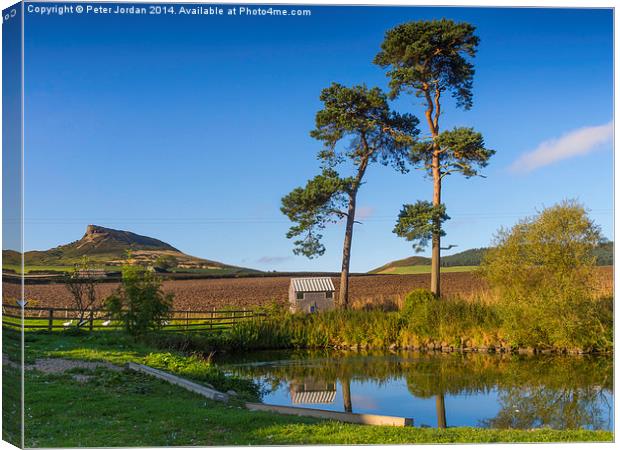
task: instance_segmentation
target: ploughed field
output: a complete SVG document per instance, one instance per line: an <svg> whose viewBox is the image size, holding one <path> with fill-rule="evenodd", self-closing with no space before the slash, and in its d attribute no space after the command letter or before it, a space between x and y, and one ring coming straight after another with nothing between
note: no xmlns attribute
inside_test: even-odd
<svg viewBox="0 0 620 450"><path fill-rule="evenodd" d="M163 291L175 293L174 309L178 310L223 309L229 307L247 307L266 306L275 302L285 305L288 301L289 277L257 277L255 278L234 278L163 281ZM357 307L376 305L383 305L390 309L399 306L407 293L416 288L428 288L430 281L430 274L412 274L408 275L373 275L352 277L350 281L350 292L353 305ZM486 283L474 272L442 273L442 294L446 296L458 296L468 298L483 294L487 289ZM63 284L26 284L25 289L26 297L29 301L29 306L52 307L73 307L71 297ZM600 294L611 295L613 288L613 267L600 267L595 270ZM3 303L13 303L19 295L20 285L4 282L3 287ZM98 286L99 297L103 299L117 287L118 283L103 283ZM333 278L338 294L340 278Z"/></svg>

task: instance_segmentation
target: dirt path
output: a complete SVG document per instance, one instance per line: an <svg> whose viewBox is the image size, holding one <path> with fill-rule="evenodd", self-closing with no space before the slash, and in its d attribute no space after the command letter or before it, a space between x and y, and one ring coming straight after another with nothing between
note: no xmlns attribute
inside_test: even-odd
<svg viewBox="0 0 620 450"><path fill-rule="evenodd" d="M76 360L57 358L45 358L41 359L37 359L34 364L27 364L24 366L25 370L37 370L49 374L59 374L77 368L90 370L94 370L101 367L118 372L123 371L123 368L107 362L103 362ZM20 368L19 364L10 360L6 354L2 354L2 364L14 368ZM79 382L85 382L92 377L82 374L73 374L73 378Z"/></svg>

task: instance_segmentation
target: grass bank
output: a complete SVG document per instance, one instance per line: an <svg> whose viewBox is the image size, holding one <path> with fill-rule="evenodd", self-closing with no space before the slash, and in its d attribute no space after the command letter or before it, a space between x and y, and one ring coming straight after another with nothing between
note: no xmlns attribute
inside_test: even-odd
<svg viewBox="0 0 620 450"><path fill-rule="evenodd" d="M249 411L236 404L225 404L211 401L180 388L135 372L116 372L102 367L94 369L74 369L56 374L30 370L26 371L26 447L81 447L215 445L368 444L438 443L469 442L577 442L614 440L612 432L579 430L559 431L546 429L530 430L501 430L470 428L429 429L423 428L400 428L365 426ZM203 383L207 379L221 389L231 385L247 395L253 394L232 378L223 386L213 374L217 369L208 361L198 364L195 358L160 350L143 343L138 343L118 333L107 332L73 335L65 333L28 333L26 337L26 361L29 365L41 358L57 357L109 362L119 364L129 361L145 361ZM4 366L5 383L18 378L17 370ZM76 382L75 375L82 375L82 381Z"/></svg>
<svg viewBox="0 0 620 450"><path fill-rule="evenodd" d="M182 339L177 345L199 349L232 349L337 348L395 348L450 351L459 350L535 351L572 352L610 352L613 348L613 298L592 299L588 306L588 315L583 317L595 323L597 327L581 328L568 327L565 331L553 326L553 333L541 327L538 322L525 323L519 330L519 334L513 334L514 324L507 320L511 318L504 309L504 305L487 302L452 299L435 300L418 293L409 295L402 311L387 312L381 311L340 310L323 312L318 314L291 314L285 311L269 311L267 318L238 324L229 332L219 337L161 337L166 345L175 345L174 340Z"/></svg>

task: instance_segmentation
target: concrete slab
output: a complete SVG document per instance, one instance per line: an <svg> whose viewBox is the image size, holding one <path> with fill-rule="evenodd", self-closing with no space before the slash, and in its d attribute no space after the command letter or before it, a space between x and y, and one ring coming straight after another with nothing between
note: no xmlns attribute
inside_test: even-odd
<svg viewBox="0 0 620 450"><path fill-rule="evenodd" d="M174 384L213 400L227 402L229 399L229 395L215 390L202 385L154 368L144 365L130 362L125 366L132 370L148 374L155 377L166 381L172 384Z"/></svg>
<svg viewBox="0 0 620 450"><path fill-rule="evenodd" d="M413 426L413 419L400 417L367 414L349 413L309 408L305 408L257 403L245 403L247 409L254 411L263 411L317 418L335 420L344 422L371 425L399 426L397 427Z"/></svg>

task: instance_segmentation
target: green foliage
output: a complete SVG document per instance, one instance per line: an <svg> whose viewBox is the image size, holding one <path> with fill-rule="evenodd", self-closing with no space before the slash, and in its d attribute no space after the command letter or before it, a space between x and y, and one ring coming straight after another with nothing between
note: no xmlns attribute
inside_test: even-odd
<svg viewBox="0 0 620 450"><path fill-rule="evenodd" d="M120 287L104 301L105 307L110 313L111 318L123 323L127 332L133 335L142 335L151 330L159 329L163 323L168 317L171 310L174 295L170 293L164 293L161 289L161 281L150 272L140 267L125 265L122 270L122 278Z"/></svg>
<svg viewBox="0 0 620 450"><path fill-rule="evenodd" d="M593 298L594 287L592 277L595 258L594 252L600 240L600 229L592 222L583 206L575 201L565 201L557 205L545 209L536 216L522 220L510 230L500 230L496 237L496 246L486 253L481 267L483 275L499 293L508 336L520 345L539 346L551 345L589 347L598 347L612 344L609 330L611 318L603 304L597 306Z"/></svg>
<svg viewBox="0 0 620 450"><path fill-rule="evenodd" d="M391 111L385 94L378 88L368 88L364 85L349 87L334 83L329 87L322 90L320 98L323 103L323 109L316 113L316 127L309 135L323 143L323 148L317 155L323 166L322 173L307 182L306 186L296 188L282 199L281 211L295 224L288 231L287 238L304 237L295 241L295 254L301 254L310 258L321 255L326 251L321 242L321 231L329 224L347 217L352 228L355 211L355 199L368 165L374 162L392 166L402 172L406 171L406 157L417 133L418 119L408 114L401 115ZM345 162L352 163L355 169L355 177L341 177L334 168ZM344 140L343 150L339 151L336 146Z"/></svg>
<svg viewBox="0 0 620 450"><path fill-rule="evenodd" d="M164 254L157 257L155 262L154 267L162 269L167 271L172 269L178 266L178 259L171 255Z"/></svg>
<svg viewBox="0 0 620 450"><path fill-rule="evenodd" d="M431 292L420 289L409 294L405 300L403 313L407 319L405 328L401 333L401 340L412 345L426 344L430 342L440 343L445 346L464 347L474 347L501 346L503 341L500 329L501 321L497 310L492 306L476 301L469 301L458 299L437 299Z"/></svg>
<svg viewBox="0 0 620 450"><path fill-rule="evenodd" d="M324 149L319 155L320 159L332 166L349 159L358 165L365 156L372 161L380 160L384 165L391 164L401 171L406 171L405 163L408 150L418 133L417 126L420 120L409 114L399 114L390 110L386 96L378 87L368 88L364 85L358 85L349 88L334 82L330 87L323 90L320 97L325 107L316 114L316 128L309 134L324 144ZM345 138L351 138L344 152L338 153L335 145Z"/></svg>
<svg viewBox="0 0 620 450"><path fill-rule="evenodd" d="M408 204L404 205L399 214L398 219L393 232L400 237L404 237L408 241L413 242L413 246L416 252L421 252L426 248L433 235L437 233L441 236L446 235L442 228L443 222L450 219L445 210L445 205L433 206L432 202L424 201L419 201L412 205Z"/></svg>
<svg viewBox="0 0 620 450"><path fill-rule="evenodd" d="M432 292L426 289L413 289L406 297L403 303L402 313L407 316L409 316L420 310L421 306L423 308L431 302L436 300L436 298Z"/></svg>
<svg viewBox="0 0 620 450"><path fill-rule="evenodd" d="M451 298L436 299L429 291L415 290L406 298L402 312L350 310L328 311L310 315L285 313L262 320L244 322L236 325L221 338L215 347L233 350L300 348L368 347L372 348L405 347L426 347L451 346L455 348L472 347L496 347L524 348L529 346L541 348L572 349L607 351L613 347L613 299L601 299L587 303L590 315L599 318L596 327L589 330L582 329L565 337L560 333L550 334L543 344L522 339L512 331L516 328L514 315L508 313L502 304ZM523 333L530 333L540 325L530 317L516 322L524 329ZM566 317L572 318L577 311L565 311ZM197 351L201 347L192 347Z"/></svg>
<svg viewBox="0 0 620 450"><path fill-rule="evenodd" d="M470 60L476 54L479 38L474 35L475 27L467 23L459 23L446 19L411 22L400 25L388 31L381 46L381 51L376 55L374 62L384 68L389 68L387 73L390 78L391 97L397 97L402 90L420 95L420 91L431 88L441 91L449 91L456 100L458 105L468 110L472 105L472 91L474 68Z"/></svg>
<svg viewBox="0 0 620 450"><path fill-rule="evenodd" d="M482 135L471 128L463 127L445 131L432 140L419 141L411 148L410 159L413 165L425 168L428 174L432 175L432 160L434 153L438 151L440 172L442 177L454 173L460 173L467 178L479 175L478 169L488 166L488 160L497 152L486 148Z"/></svg>
<svg viewBox="0 0 620 450"><path fill-rule="evenodd" d="M321 231L329 223L336 223L344 213L337 213L347 206L347 193L350 189L351 179L342 179L334 169L324 169L322 173L309 180L304 188L298 187L283 198L281 210L294 224L286 234L288 239L306 234L303 238L295 241L294 253L303 255L311 258L322 255L326 250L320 241L322 237Z"/></svg>
<svg viewBox="0 0 620 450"><path fill-rule="evenodd" d="M434 341L438 346L441 342L458 347L468 344L480 346L501 345L498 315L492 307L456 299L446 299L438 300L427 291L419 290L410 295L402 312L366 311L357 310L329 311L311 315L301 314L287 314L283 316L238 324L227 334L226 345L232 349L323 348L343 347L382 348L426 345Z"/></svg>

